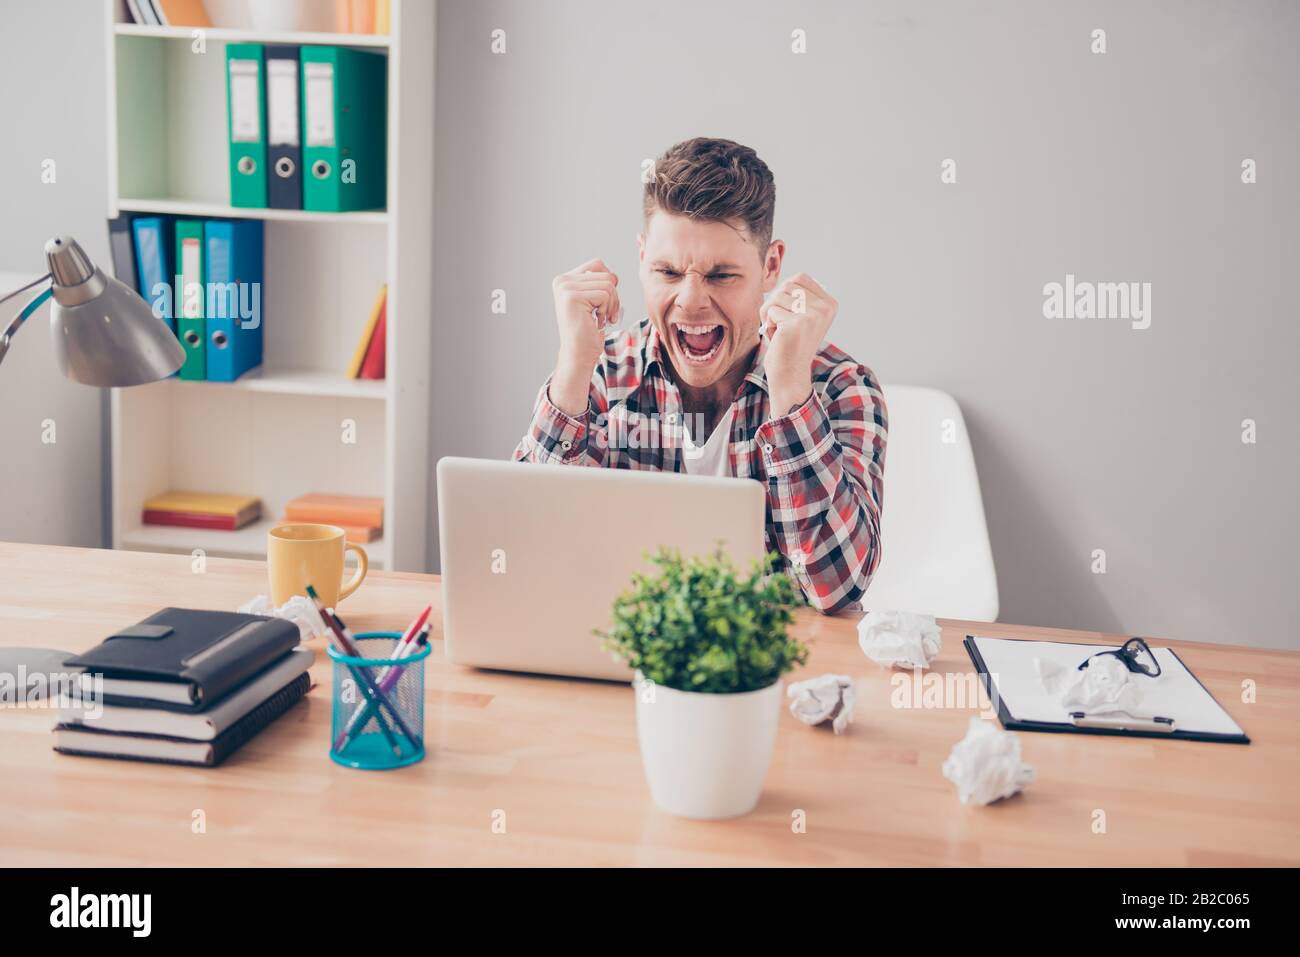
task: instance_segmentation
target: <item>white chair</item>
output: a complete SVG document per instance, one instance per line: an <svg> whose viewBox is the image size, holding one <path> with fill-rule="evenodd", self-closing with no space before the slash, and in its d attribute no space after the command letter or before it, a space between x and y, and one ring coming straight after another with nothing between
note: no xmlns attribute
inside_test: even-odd
<svg viewBox="0 0 1300 957"><path fill-rule="evenodd" d="M951 396L935 389L906 386L882 386L888 408L888 434L885 465L881 562L862 601L863 609L910 611L948 618L995 622L999 607L996 575L972 449L960 408Z"/></svg>

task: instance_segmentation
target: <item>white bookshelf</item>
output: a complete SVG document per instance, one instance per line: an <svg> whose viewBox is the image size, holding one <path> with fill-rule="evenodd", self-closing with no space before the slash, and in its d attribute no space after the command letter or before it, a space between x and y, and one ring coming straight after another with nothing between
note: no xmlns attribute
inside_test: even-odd
<svg viewBox="0 0 1300 957"><path fill-rule="evenodd" d="M264 365L232 383L169 380L111 392L113 548L263 558L267 533L289 499L314 491L383 496L385 504L383 539L364 544L374 567L423 572L428 528L429 322L431 311L434 38L435 4L429 0L393 0L389 36L331 33L334 4L305 3L310 30L262 33L249 28L246 0L204 0L214 26L203 31L204 52L195 51L194 28L133 25L122 0L104 0L107 51L108 185L110 218L125 212L201 218L256 218L265 220ZM388 59L387 210L340 213L230 207L224 47L229 42L344 45L372 49ZM256 494L263 502L263 520L235 532L141 525L142 502L168 488ZM386 380L350 380L344 373L381 285L388 285Z"/></svg>

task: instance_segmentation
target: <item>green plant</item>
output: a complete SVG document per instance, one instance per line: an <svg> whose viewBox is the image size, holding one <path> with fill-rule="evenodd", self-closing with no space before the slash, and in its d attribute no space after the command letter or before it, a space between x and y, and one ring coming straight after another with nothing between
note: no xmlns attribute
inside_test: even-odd
<svg viewBox="0 0 1300 957"><path fill-rule="evenodd" d="M614 601L612 629L596 633L604 639L605 647L654 683L686 692L737 693L763 689L807 659L808 648L786 634L793 617L792 609L803 604L802 595L788 576L770 569L779 557L775 552L756 564L748 576L741 576L720 548L712 557L684 559L679 552L662 549L649 560L660 568L658 575L635 574L630 588Z"/></svg>

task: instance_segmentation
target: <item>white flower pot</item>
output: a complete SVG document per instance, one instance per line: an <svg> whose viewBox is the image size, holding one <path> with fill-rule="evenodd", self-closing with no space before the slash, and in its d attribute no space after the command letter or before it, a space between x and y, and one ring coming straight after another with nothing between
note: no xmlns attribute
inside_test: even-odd
<svg viewBox="0 0 1300 957"><path fill-rule="evenodd" d="M634 686L640 751L652 798L661 809L677 816L700 819L721 819L747 814L757 804L773 752L783 698L783 684L780 680L761 690L735 694L686 692L641 682L641 675Z"/></svg>

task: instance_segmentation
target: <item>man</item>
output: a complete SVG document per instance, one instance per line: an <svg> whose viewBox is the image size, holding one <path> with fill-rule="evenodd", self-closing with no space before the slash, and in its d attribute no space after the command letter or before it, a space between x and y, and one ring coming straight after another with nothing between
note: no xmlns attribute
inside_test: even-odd
<svg viewBox="0 0 1300 957"><path fill-rule="evenodd" d="M775 192L772 173L753 150L728 140L697 138L674 145L657 162L644 190L644 230L639 236L640 278L649 317L630 330L605 338L604 329L620 319L619 279L597 258L555 278L553 288L560 343L555 369L539 393L531 425L513 457L533 462L753 477L767 488L767 545L784 557L810 604L828 614L854 604L863 595L880 560L880 530L887 421L883 395L871 371L832 345L821 345L837 313L837 303L811 276L801 273L778 284L786 244L772 238Z"/></svg>

